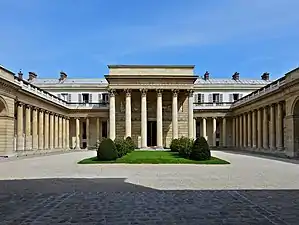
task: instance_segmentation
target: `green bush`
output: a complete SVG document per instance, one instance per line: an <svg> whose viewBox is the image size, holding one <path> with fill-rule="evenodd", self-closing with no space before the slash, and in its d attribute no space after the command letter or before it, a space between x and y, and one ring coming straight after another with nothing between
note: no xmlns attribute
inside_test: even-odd
<svg viewBox="0 0 299 225"><path fill-rule="evenodd" d="M190 157L190 158L196 160L209 160L211 158L211 154L208 143L204 137L200 137L196 139L193 145L192 151Z"/></svg>
<svg viewBox="0 0 299 225"><path fill-rule="evenodd" d="M193 144L193 140L189 138L185 137L182 137L178 139L178 151L181 156L186 158L190 158L190 155L192 151Z"/></svg>
<svg viewBox="0 0 299 225"><path fill-rule="evenodd" d="M125 140L125 141L127 144L129 148L129 152L131 152L135 150L136 148L136 146L131 137L128 136Z"/></svg>
<svg viewBox="0 0 299 225"><path fill-rule="evenodd" d="M119 158L127 154L130 150L128 143L125 140L121 139L116 139L115 142L114 141L117 150L117 154Z"/></svg>
<svg viewBox="0 0 299 225"><path fill-rule="evenodd" d="M118 156L116 147L114 142L109 138L105 139L101 142L99 147L97 151L97 159L100 160L106 161L111 160L115 160Z"/></svg>
<svg viewBox="0 0 299 225"><path fill-rule="evenodd" d="M173 153L174 152L179 152L179 139L174 139L171 141L170 148Z"/></svg>

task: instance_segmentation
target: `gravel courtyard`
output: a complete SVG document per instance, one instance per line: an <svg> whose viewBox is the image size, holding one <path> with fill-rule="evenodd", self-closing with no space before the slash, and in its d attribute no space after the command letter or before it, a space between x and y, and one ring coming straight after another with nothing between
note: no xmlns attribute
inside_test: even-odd
<svg viewBox="0 0 299 225"><path fill-rule="evenodd" d="M116 224L251 224L298 224L299 218L299 164L286 162L253 156L216 151L211 154L232 163L228 165L124 165L120 164L100 165L78 165L78 161L84 158L94 156L95 152L74 152L56 155L36 157L12 160L0 160L0 224Z"/></svg>

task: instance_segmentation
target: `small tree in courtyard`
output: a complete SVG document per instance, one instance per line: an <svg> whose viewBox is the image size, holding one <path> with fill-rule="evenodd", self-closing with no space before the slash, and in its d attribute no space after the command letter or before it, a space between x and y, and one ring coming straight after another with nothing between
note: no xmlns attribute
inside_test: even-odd
<svg viewBox="0 0 299 225"><path fill-rule="evenodd" d="M196 139L193 145L192 150L190 157L191 159L198 160L209 160L211 158L211 154L208 143L204 137L200 137Z"/></svg>
<svg viewBox="0 0 299 225"><path fill-rule="evenodd" d="M105 139L101 142L99 147L97 151L97 159L105 161L105 160L110 161L108 160L113 160L117 159L118 155L116 147L114 142L109 138Z"/></svg>

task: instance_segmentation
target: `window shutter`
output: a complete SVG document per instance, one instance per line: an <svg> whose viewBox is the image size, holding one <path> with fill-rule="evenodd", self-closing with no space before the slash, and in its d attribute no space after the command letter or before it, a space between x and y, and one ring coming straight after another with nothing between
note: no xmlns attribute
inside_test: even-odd
<svg viewBox="0 0 299 225"><path fill-rule="evenodd" d="M209 94L208 98L209 102L213 102L213 95L211 94Z"/></svg>
<svg viewBox="0 0 299 225"><path fill-rule="evenodd" d="M82 95L80 94L78 94L78 100L80 104L82 101Z"/></svg>
<svg viewBox="0 0 299 225"><path fill-rule="evenodd" d="M57 97L60 98L61 98L61 94L57 94Z"/></svg>
<svg viewBox="0 0 299 225"><path fill-rule="evenodd" d="M223 101L223 94L220 94L220 101L218 101L222 103Z"/></svg>
<svg viewBox="0 0 299 225"><path fill-rule="evenodd" d="M233 98L233 94L229 94L229 102L233 102L234 101Z"/></svg>
<svg viewBox="0 0 299 225"><path fill-rule="evenodd" d="M71 102L71 94L68 94L68 102Z"/></svg>
<svg viewBox="0 0 299 225"><path fill-rule="evenodd" d="M98 94L98 101L100 104L101 100L101 94Z"/></svg>
<svg viewBox="0 0 299 225"><path fill-rule="evenodd" d="M198 94L194 94L194 99L192 100L196 103L200 102L198 100Z"/></svg>
<svg viewBox="0 0 299 225"><path fill-rule="evenodd" d="M201 94L201 103L202 103L206 102L204 100L204 94Z"/></svg>
<svg viewBox="0 0 299 225"><path fill-rule="evenodd" d="M89 103L92 103L92 94L89 94Z"/></svg>

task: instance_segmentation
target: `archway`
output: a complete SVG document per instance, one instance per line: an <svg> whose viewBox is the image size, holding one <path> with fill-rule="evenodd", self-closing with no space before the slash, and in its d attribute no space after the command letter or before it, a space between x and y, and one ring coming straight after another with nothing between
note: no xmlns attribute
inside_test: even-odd
<svg viewBox="0 0 299 225"><path fill-rule="evenodd" d="M299 156L299 100L297 100L294 106L293 111L293 118L294 124L293 122L294 130L294 135L293 133L294 141L293 139L294 145L294 152L295 150L294 154L296 158L297 157Z"/></svg>

